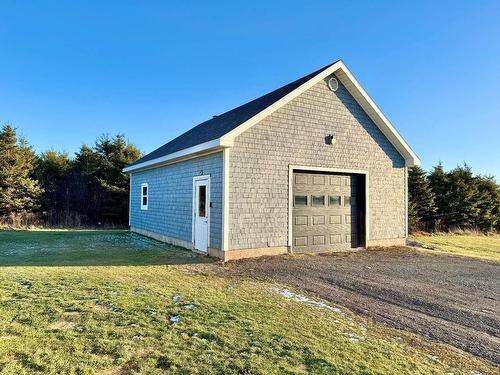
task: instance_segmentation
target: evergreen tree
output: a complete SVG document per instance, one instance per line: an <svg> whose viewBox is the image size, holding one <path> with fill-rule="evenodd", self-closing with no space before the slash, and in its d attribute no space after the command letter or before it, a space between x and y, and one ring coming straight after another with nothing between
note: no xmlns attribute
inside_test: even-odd
<svg viewBox="0 0 500 375"><path fill-rule="evenodd" d="M479 211L476 221L475 226L485 233L495 230L500 226L500 187L492 176L485 176L487 177L477 176L476 181L478 194L477 195L477 200L476 204Z"/></svg>
<svg viewBox="0 0 500 375"><path fill-rule="evenodd" d="M409 197L408 208L409 211L408 216L410 230L423 229L429 230L429 225L433 220L436 209L434 199L434 195L428 183L425 171L420 166L415 166L408 171L408 193Z"/></svg>
<svg viewBox="0 0 500 375"><path fill-rule="evenodd" d="M434 218L432 221L432 226L434 230L443 230L443 217L447 215L449 212L448 202L447 198L448 194L448 177L444 170L443 166L440 161L437 166L434 167L432 172L428 175L427 179L430 187L434 195L435 199L436 215L435 213Z"/></svg>
<svg viewBox="0 0 500 375"><path fill-rule="evenodd" d="M133 145L127 142L122 134L111 138L107 135L100 136L93 147L83 145L75 158L75 170L80 171L85 177L89 194L89 200L88 207L92 208L90 214L92 221L110 224L123 223L128 218L129 192L129 176L121 171L125 166L135 161L141 156L141 152Z"/></svg>
<svg viewBox="0 0 500 375"><path fill-rule="evenodd" d="M74 164L75 170L83 173L87 175L90 175L96 172L98 168L98 161L96 156L92 148L85 144L83 144L80 149L76 154Z"/></svg>
<svg viewBox="0 0 500 375"><path fill-rule="evenodd" d="M103 210L103 220L109 222L116 222L123 218L128 217L129 193L129 176L122 172L123 168L137 159L141 156L141 152L134 146L127 143L123 135L119 134L116 137L110 138L106 135L100 137L96 142L94 150L98 158L100 167L95 175L104 191Z"/></svg>
<svg viewBox="0 0 500 375"><path fill-rule="evenodd" d="M68 187L65 182L67 174L70 172L73 163L67 152L59 152L52 150L48 150L40 155L36 172L36 177L44 189L44 193L42 203L42 209L45 211L53 211L70 210L70 204L68 199L62 199L62 197L66 196Z"/></svg>
<svg viewBox="0 0 500 375"><path fill-rule="evenodd" d="M23 138L18 138L15 129L11 125L5 124L0 131L0 215L8 215L12 213L20 213L33 210L38 207L40 198L42 193L42 189L36 179L32 178L36 162L36 157L32 149Z"/></svg>
<svg viewBox="0 0 500 375"><path fill-rule="evenodd" d="M463 166L459 166L447 173L448 185L447 183L446 206L446 210L443 214L443 222L448 229L461 228L475 228L479 215L480 211L478 206L479 202L479 197L477 184L477 180L474 176L471 169L468 165L464 164Z"/></svg>

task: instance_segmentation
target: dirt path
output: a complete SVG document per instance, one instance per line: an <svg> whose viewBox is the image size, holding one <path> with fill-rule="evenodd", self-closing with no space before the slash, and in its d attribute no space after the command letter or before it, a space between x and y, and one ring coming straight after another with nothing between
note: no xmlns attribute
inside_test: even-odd
<svg viewBox="0 0 500 375"><path fill-rule="evenodd" d="M314 256L293 256L271 257L233 262L223 265L213 265L217 271L227 275L247 276L281 282L314 294L324 299L347 307L353 311L367 315L375 320L397 328L411 331L432 339L447 343L496 363L500 363L500 263L466 258L424 253L407 249L395 249Z"/></svg>

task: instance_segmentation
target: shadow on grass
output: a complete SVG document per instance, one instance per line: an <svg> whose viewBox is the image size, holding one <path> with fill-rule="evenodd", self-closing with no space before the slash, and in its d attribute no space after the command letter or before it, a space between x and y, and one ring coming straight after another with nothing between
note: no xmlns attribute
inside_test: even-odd
<svg viewBox="0 0 500 375"><path fill-rule="evenodd" d="M214 260L208 257L194 253L189 250L157 241L153 239L123 230L93 230L13 231L0 231L0 267L25 266L128 266L193 264L213 262Z"/></svg>

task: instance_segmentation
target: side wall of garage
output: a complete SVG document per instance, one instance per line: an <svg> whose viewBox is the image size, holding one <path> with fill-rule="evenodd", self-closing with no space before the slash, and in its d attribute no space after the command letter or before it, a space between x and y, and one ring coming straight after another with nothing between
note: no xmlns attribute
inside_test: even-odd
<svg viewBox="0 0 500 375"><path fill-rule="evenodd" d="M231 151L229 171L229 249L272 248L282 248L288 245L288 193L289 165L360 170L367 170L369 175L369 245L401 243L406 235L405 163L403 158L340 82L337 92L329 91L326 80L320 82L260 122L237 137ZM334 145L325 144L325 136L331 133L337 141Z"/></svg>
<svg viewBox="0 0 500 375"><path fill-rule="evenodd" d="M210 233L209 248L222 249L222 221L223 159L222 152L215 153L162 167L131 173L130 210L130 230L156 238L160 240L189 248L192 248L193 190L193 177L201 175L210 175L211 184L210 191ZM141 187L142 183L147 183L149 190L148 210L141 210Z"/></svg>

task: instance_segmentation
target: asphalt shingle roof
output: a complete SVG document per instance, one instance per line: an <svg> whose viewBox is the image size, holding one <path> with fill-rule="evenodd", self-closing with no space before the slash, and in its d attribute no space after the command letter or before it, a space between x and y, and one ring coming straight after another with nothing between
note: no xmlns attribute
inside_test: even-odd
<svg viewBox="0 0 500 375"><path fill-rule="evenodd" d="M282 87L240 106L199 124L167 143L148 154L130 165L131 166L165 156L175 152L219 138L259 113L297 88L335 63L332 63L314 72L296 80Z"/></svg>

